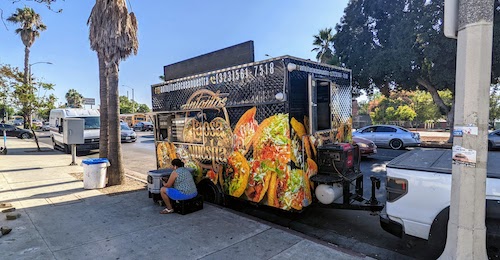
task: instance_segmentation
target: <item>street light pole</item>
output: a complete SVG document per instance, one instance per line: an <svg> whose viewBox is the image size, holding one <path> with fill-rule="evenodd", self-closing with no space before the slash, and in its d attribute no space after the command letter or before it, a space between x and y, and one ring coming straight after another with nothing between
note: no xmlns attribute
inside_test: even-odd
<svg viewBox="0 0 500 260"><path fill-rule="evenodd" d="M135 109L134 94L134 88L122 84L122 86L129 88L132 90L132 113L135 113ZM127 99L128 97L128 90L127 92Z"/></svg>
<svg viewBox="0 0 500 260"><path fill-rule="evenodd" d="M28 83L30 94L34 94L31 92L33 91L32 86L32 82L31 78L32 72L31 74L32 70L31 68L33 65L40 64L47 64L52 65L52 63L51 62L41 61L42 62L37 62L30 64L29 63L28 70ZM29 121L29 128L33 127L32 126L32 112L33 114L32 108L30 108Z"/></svg>

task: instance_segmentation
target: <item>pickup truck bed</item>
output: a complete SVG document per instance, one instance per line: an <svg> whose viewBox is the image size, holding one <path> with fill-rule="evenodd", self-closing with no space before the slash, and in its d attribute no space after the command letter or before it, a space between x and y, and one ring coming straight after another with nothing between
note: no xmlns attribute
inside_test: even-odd
<svg viewBox="0 0 500 260"><path fill-rule="evenodd" d="M380 216L380 223L384 230L402 238L414 237L427 240L433 248L441 253L445 243L450 201L452 172L452 152L448 149L415 149L392 160L387 166L387 201L384 209ZM500 244L500 152L488 152L488 159L486 189L486 218L488 255L492 258L498 259Z"/></svg>

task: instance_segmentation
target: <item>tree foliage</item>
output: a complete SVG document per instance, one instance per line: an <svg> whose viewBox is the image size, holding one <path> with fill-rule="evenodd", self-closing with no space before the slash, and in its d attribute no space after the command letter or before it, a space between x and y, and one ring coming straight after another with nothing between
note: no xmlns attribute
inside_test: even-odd
<svg viewBox="0 0 500 260"><path fill-rule="evenodd" d="M377 92L368 103L366 108L373 121L377 123L410 122L414 125L418 125L427 122L434 122L444 117L439 113L439 109L432 99L430 93L421 90L413 91L403 91L391 92L389 98ZM446 104L450 104L452 101L452 93L448 89L443 91L439 91L439 95L442 96Z"/></svg>
<svg viewBox="0 0 500 260"><path fill-rule="evenodd" d="M66 105L66 107L75 108L82 108L83 106L83 95L81 95L78 91L74 89L70 89L65 95L65 98L67 102Z"/></svg>
<svg viewBox="0 0 500 260"><path fill-rule="evenodd" d="M500 95L499 86L498 84L491 86L490 93L490 105L489 116L489 120L491 124L494 124L495 120L496 120L500 119Z"/></svg>
<svg viewBox="0 0 500 260"><path fill-rule="evenodd" d="M52 109L57 99L54 94L47 93L54 89L54 84L43 82L33 76L30 80L32 83L29 90L25 88L28 86L23 83L24 79L24 74L17 68L6 65L0 65L0 89L2 90L1 99L7 104L12 104L12 110L20 110L24 116L25 111L37 111L35 112L46 111Z"/></svg>
<svg viewBox="0 0 500 260"><path fill-rule="evenodd" d="M140 104L135 101L130 100L127 96L120 96L120 114L128 114L136 112L137 113L143 113L150 112L150 110L148 106L144 104Z"/></svg>
<svg viewBox="0 0 500 260"><path fill-rule="evenodd" d="M313 46L316 46L310 51L317 52L316 58L318 62L334 65L339 65L340 63L337 56L334 54L333 39L332 28L326 28L319 31L318 35L314 35Z"/></svg>

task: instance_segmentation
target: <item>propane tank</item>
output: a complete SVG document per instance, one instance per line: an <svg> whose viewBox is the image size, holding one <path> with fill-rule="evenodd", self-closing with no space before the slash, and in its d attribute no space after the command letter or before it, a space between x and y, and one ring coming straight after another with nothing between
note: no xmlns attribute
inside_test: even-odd
<svg viewBox="0 0 500 260"><path fill-rule="evenodd" d="M330 204L332 203L343 195L343 189L341 185L339 184L328 185L324 184L319 184L315 190L315 194L320 203L325 204Z"/></svg>

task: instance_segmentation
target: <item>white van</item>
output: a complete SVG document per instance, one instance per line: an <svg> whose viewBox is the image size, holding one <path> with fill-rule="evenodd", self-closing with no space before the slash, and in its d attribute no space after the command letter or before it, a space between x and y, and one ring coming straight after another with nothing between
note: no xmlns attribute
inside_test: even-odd
<svg viewBox="0 0 500 260"><path fill-rule="evenodd" d="M100 114L98 110L94 109L85 109L65 108L60 109L52 109L50 112L49 122L50 134L54 148L55 150L58 146L63 148L66 153L71 153L70 145L63 143L63 123L66 118L81 118L85 120L84 136L85 142L84 144L77 145L77 151L87 151L99 148L100 122Z"/></svg>

